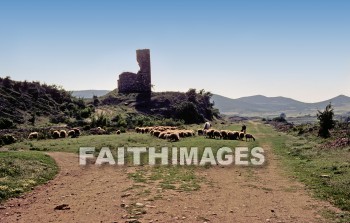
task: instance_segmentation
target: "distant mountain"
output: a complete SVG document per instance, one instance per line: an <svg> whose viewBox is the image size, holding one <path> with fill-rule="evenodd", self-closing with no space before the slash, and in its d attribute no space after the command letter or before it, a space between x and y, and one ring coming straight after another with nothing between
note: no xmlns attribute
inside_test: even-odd
<svg viewBox="0 0 350 223"><path fill-rule="evenodd" d="M320 102L314 103L306 103L295 100L290 98L282 97L267 97L262 95L258 95L233 99L218 95L214 94L212 98L215 104L215 107L219 109L221 113L226 114L232 115L253 116L269 116L278 115L283 112L290 116L315 115L318 109L323 110L330 101L334 107L334 109L336 114L342 114L346 113L350 111L350 97L344 95L340 95L334 98Z"/></svg>
<svg viewBox="0 0 350 223"><path fill-rule="evenodd" d="M94 95L99 96L97 97L103 96L110 92L110 90L81 90L79 91L72 91L72 95L79 98L93 98Z"/></svg>
<svg viewBox="0 0 350 223"><path fill-rule="evenodd" d="M262 117L269 116L275 116L285 112L289 117L294 116L301 116L308 115L315 116L318 109L323 110L330 101L334 107L334 109L336 114L345 114L350 112L350 97L344 95L340 95L331 99L315 103L307 103L284 97L268 97L261 95L257 95L233 99L219 95L214 94L211 100L215 102L215 107L219 109L221 113L229 115L252 116L258 116ZM87 98L92 98L94 94L99 97L109 94L115 94L115 91L103 90L83 90L79 91L73 91L72 95L76 97Z"/></svg>

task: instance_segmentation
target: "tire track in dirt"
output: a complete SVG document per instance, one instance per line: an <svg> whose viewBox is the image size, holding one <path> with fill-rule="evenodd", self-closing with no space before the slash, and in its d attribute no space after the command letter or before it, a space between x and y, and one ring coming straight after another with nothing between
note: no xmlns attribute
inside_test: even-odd
<svg viewBox="0 0 350 223"><path fill-rule="evenodd" d="M119 222L122 216L126 211L119 206L121 191L132 184L124 174L125 170L121 168L108 166L97 167L93 165L88 165L85 167L80 166L77 154L54 152L56 153L47 153L54 158L60 168L60 172L56 178L44 185L38 187L20 198L15 198L11 199L5 203L6 209L0 211L0 222L4 223L11 222L21 222L25 223L32 222ZM66 210L54 210L55 207L66 203L70 209Z"/></svg>
<svg viewBox="0 0 350 223"><path fill-rule="evenodd" d="M270 222L327 222L320 215L320 211L325 208L336 210L329 203L313 199L303 185L284 173L277 158L272 152L270 147L267 143L264 147L266 154L267 164L262 167L240 167L236 166L226 167L196 168L196 175L206 178L201 185L201 190L188 192L171 190L159 190L158 184L136 184L128 178L127 174L133 168L127 167L101 166L89 165L85 167L79 166L77 154L67 153L49 153L56 161L60 168L60 172L56 178L44 185L38 187L20 198L11 199L5 203L6 209L0 210L0 223L15 222L127 222L127 217L132 217L126 208L121 207L121 204L134 204L142 201L143 212L139 222ZM162 195L160 199L150 199L139 194L138 188L142 188L142 191L149 190L152 195L157 190ZM54 210L57 205L67 204L70 209L66 210Z"/></svg>

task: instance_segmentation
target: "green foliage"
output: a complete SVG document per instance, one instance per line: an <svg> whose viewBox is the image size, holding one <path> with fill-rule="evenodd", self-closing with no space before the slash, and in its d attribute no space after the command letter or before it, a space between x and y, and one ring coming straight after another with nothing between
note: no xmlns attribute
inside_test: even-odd
<svg viewBox="0 0 350 223"><path fill-rule="evenodd" d="M329 130L334 128L335 124L335 122L333 118L334 116L334 112L331 104L332 103L328 104L323 112L319 111L318 110L317 118L319 121L320 127L319 132L319 136L324 137L322 138L327 138L331 135L330 134Z"/></svg>
<svg viewBox="0 0 350 223"><path fill-rule="evenodd" d="M38 116L42 116L51 117L52 123L63 123L70 120L72 118L80 119L85 117L89 117L90 111L86 107L84 100L80 98L78 99L71 96L71 93L66 91L61 87L54 85L41 84L40 82L14 81L9 77L4 78L0 78L0 95L1 93L0 106L0 128L12 128L11 123L6 121L7 120L17 124L25 124L28 122L33 125L38 121ZM64 118L61 116L67 116Z"/></svg>
<svg viewBox="0 0 350 223"><path fill-rule="evenodd" d="M92 119L90 126L93 128L98 127L106 127L110 125L110 121L108 117L102 112L103 113L98 114L97 116L93 116Z"/></svg>
<svg viewBox="0 0 350 223"><path fill-rule="evenodd" d="M288 122L286 121L286 117L285 113L281 113L279 117L276 117L272 119L272 121L281 122Z"/></svg>
<svg viewBox="0 0 350 223"><path fill-rule="evenodd" d="M93 104L95 107L99 106L100 102L100 101L96 95L94 95L93 98Z"/></svg>
<svg viewBox="0 0 350 223"><path fill-rule="evenodd" d="M83 118L88 118L90 117L92 113L92 109L88 107L85 108L81 110L80 111L80 117Z"/></svg>
<svg viewBox="0 0 350 223"><path fill-rule="evenodd" d="M204 122L204 118L203 115L200 114L197 108L193 102L189 102L187 101L181 103L175 107L175 116L177 119L181 119L184 120L185 124L189 124L198 123Z"/></svg>
<svg viewBox="0 0 350 223"><path fill-rule="evenodd" d="M18 140L15 137L9 134L3 134L5 135L1 135L0 138L0 146L4 145L8 145L16 142Z"/></svg>
<svg viewBox="0 0 350 223"><path fill-rule="evenodd" d="M149 116L137 113L128 113L125 115L117 114L116 116L111 119L110 126L112 127L116 127L119 129L134 129L135 127L150 126L162 125L169 126L179 126L184 124L185 123L181 120L175 120L171 118L161 118L153 116Z"/></svg>
<svg viewBox="0 0 350 223"><path fill-rule="evenodd" d="M0 118L0 129L7 129L14 128L15 126L12 120L11 120L7 118Z"/></svg>
<svg viewBox="0 0 350 223"><path fill-rule="evenodd" d="M28 121L34 126L35 124L36 119L36 115L37 114L33 113L32 112L31 117Z"/></svg>
<svg viewBox="0 0 350 223"><path fill-rule="evenodd" d="M59 115L54 115L50 116L50 122L56 124L63 123L67 123L69 120L66 115L62 114L57 114Z"/></svg>

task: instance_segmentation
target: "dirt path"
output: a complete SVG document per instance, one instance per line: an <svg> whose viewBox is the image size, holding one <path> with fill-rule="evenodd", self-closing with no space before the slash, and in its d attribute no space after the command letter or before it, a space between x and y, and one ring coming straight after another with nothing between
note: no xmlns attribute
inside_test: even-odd
<svg viewBox="0 0 350 223"><path fill-rule="evenodd" d="M182 192L171 190L162 191L156 184L135 183L127 177L127 173L133 168L120 168L108 166L98 167L91 165L84 167L79 167L77 155L69 153L49 153L57 162L61 169L60 173L56 178L45 185L38 187L31 192L26 194L21 198L11 199L5 204L6 208L0 210L0 223L15 222L123 222L128 222L127 218L133 218L130 213L130 205L138 203L140 213L135 214L140 216L139 222L262 222L327 222L319 215L323 208L333 208L326 202L322 202L311 198L303 185L285 175L280 168L277 160L266 145L267 156L269 161L268 165L262 168L227 167L223 168L215 167L207 169L197 168L197 174L204 177L206 183L202 183L200 191ZM149 196L143 196L141 192L147 190L151 192L158 191L162 195L160 199L149 199ZM54 210L57 205L68 204L69 210Z"/></svg>

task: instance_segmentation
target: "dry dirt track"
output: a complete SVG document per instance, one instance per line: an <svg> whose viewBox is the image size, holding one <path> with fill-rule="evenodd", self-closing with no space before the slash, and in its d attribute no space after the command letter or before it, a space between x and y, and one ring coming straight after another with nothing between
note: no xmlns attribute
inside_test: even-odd
<svg viewBox="0 0 350 223"><path fill-rule="evenodd" d="M221 168L199 169L197 174L205 177L210 184L202 183L200 191L188 192L179 192L172 190L162 191L162 199L156 200L148 200L138 194L134 182L127 177L127 173L131 168L118 168L109 166L99 167L93 166L79 167L77 155L69 153L49 153L57 162L61 169L60 173L56 178L45 185L38 187L21 198L12 199L5 203L6 209L0 209L0 223L15 222L35 223L41 222L126 222L130 214L121 204L142 203L143 207L140 222L255 222L328 222L320 216L320 211L325 208L336 210L327 203L312 199L303 186L287 176L280 170L278 161L268 150L268 157L269 163L266 167L257 169L232 167ZM67 203L70 209L66 210L54 210L55 206ZM151 191L160 190L155 185L141 185Z"/></svg>

